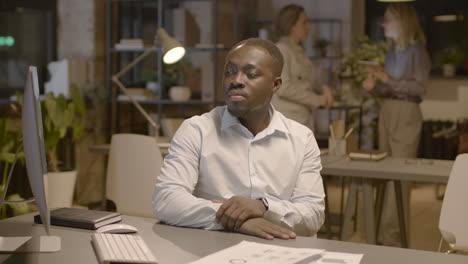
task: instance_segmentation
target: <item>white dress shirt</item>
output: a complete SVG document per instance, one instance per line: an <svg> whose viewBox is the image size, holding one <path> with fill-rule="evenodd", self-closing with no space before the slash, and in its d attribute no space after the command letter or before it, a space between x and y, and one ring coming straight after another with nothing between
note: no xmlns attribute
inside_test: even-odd
<svg viewBox="0 0 468 264"><path fill-rule="evenodd" d="M185 120L174 136L157 181L153 198L153 210L157 219L173 225L211 229L224 229L216 220L216 213L222 204L212 202L212 200L226 200L234 196L241 196L253 199L264 197L269 201L269 208L264 215L265 219L294 231L299 235L314 236L324 222L324 190L320 173L321 167L320 152L312 131L306 127L292 120L286 118L272 107L270 109L270 121L269 126L255 136L241 124L237 118L230 114L225 106L220 106L207 113Z"/></svg>

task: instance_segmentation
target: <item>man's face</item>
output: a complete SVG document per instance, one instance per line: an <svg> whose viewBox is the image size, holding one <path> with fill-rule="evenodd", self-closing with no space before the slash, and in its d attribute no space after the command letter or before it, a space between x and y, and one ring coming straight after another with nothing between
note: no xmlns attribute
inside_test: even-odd
<svg viewBox="0 0 468 264"><path fill-rule="evenodd" d="M272 94L280 87L281 79L277 72L277 64L271 55L263 48L249 45L242 45L233 50L227 55L224 70L223 86L225 93L225 99L229 112L236 117L247 117L251 114L255 114L255 112L268 109Z"/></svg>

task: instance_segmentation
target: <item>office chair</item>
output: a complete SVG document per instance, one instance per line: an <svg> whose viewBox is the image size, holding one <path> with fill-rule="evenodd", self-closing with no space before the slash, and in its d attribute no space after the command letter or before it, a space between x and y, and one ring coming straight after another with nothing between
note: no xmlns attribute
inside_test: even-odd
<svg viewBox="0 0 468 264"><path fill-rule="evenodd" d="M116 134L112 136L107 172L106 187L106 194L109 199L113 200L117 207L117 211L123 214L130 215L148 217L153 217L152 202L152 196L157 177L159 175L163 160L155 138L149 136L133 134Z"/></svg>
<svg viewBox="0 0 468 264"><path fill-rule="evenodd" d="M450 174L443 201L439 222L439 228L443 238L450 246L452 248L447 253L459 251L468 252L468 212L467 208L468 202L468 154L461 154L457 156Z"/></svg>

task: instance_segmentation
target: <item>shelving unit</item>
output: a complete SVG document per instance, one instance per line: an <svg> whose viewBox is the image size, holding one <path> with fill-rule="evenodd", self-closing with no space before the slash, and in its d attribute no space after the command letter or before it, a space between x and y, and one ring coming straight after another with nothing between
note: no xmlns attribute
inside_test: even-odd
<svg viewBox="0 0 468 264"><path fill-rule="evenodd" d="M118 99L118 92L117 88L111 81L111 76L117 72L114 64L121 62L123 56L127 56L132 60L142 53L148 50L148 48L134 49L114 49L115 41L121 38L142 38L142 32L143 22L141 17L144 8L151 7L156 9L156 28L165 27L163 20L165 10L176 7L185 1L181 0L110 0L106 2L106 17L107 21L106 26L106 53L107 57L106 66L106 84L109 97L109 109L110 117L109 119L110 135L119 131L119 120L120 104L130 103L129 100ZM162 88L165 86L161 77L159 81L160 88L156 95L160 99L154 100L138 100L139 104L150 106L156 106L158 115L157 123L160 123L165 105L179 105L182 113L184 112L184 105L205 105L214 106L218 104L217 100L217 87L219 86L218 73L218 53L223 52L227 52L229 48L218 48L215 44L213 48L205 48L185 47L188 54L198 52L206 52L212 54L213 68L214 73L213 84L214 100L207 101L197 100L192 100L180 102L167 99L166 91ZM115 31L113 27L115 19L120 19L132 22L133 26L131 36L116 36ZM213 43L218 43L218 7L218 0L205 0L202 2L211 2L213 9L213 19L212 34ZM133 17L114 17L119 8L123 8L122 5L132 5L135 9L135 13ZM235 0L233 10L233 25L234 43L237 42L238 5L237 0ZM153 50L157 56L156 61L158 76L162 76L163 70L162 51L159 47ZM141 70L135 67L130 74L135 80Z"/></svg>
<svg viewBox="0 0 468 264"><path fill-rule="evenodd" d="M322 63L324 62L328 64L323 68L328 68L328 80L329 84L334 84L331 82L336 81L335 85L335 89L339 90L340 85L339 80L335 80L333 74L333 70L339 67L341 62L342 56L342 33L343 27L341 19L324 18L326 19L309 19L310 25L319 27L322 25L326 26L327 32L323 35L328 35L327 40L331 41L331 49L329 46L327 56L310 56L309 58L313 61L318 61ZM337 37L335 34L337 31Z"/></svg>

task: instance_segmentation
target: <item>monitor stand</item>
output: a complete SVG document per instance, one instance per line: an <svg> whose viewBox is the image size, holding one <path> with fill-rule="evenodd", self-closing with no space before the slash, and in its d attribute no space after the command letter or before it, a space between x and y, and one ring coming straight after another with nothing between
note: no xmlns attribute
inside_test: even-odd
<svg viewBox="0 0 468 264"><path fill-rule="evenodd" d="M61 247L61 241L60 237L56 236L40 236L8 237L0 237L0 253L17 253L22 252L26 253L39 252L55 252L60 251Z"/></svg>

